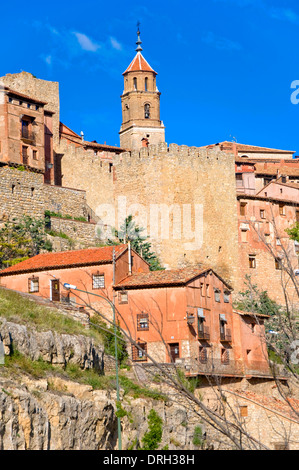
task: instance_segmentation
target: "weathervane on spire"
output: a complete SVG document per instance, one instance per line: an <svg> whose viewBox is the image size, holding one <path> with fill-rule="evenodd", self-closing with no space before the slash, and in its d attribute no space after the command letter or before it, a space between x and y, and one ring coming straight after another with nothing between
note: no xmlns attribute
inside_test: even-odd
<svg viewBox="0 0 299 470"><path fill-rule="evenodd" d="M137 25L137 40L136 42L137 46L136 50L137 52L141 52L143 50L141 46L142 42L140 38L140 23L138 20Z"/></svg>

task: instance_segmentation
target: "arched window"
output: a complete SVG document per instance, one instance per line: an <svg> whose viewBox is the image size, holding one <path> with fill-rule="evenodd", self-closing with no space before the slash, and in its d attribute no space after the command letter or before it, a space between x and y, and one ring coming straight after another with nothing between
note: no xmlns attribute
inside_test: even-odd
<svg viewBox="0 0 299 470"><path fill-rule="evenodd" d="M145 119L149 119L150 117L150 106L148 103L144 105L144 115Z"/></svg>
<svg viewBox="0 0 299 470"><path fill-rule="evenodd" d="M137 79L135 76L133 79L134 90L137 90Z"/></svg>
<svg viewBox="0 0 299 470"><path fill-rule="evenodd" d="M145 81L145 91L148 91L148 79L146 76Z"/></svg>

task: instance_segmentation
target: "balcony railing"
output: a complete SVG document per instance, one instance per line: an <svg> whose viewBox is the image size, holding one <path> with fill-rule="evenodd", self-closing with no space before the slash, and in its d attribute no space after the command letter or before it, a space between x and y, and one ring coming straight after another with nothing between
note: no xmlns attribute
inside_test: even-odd
<svg viewBox="0 0 299 470"><path fill-rule="evenodd" d="M22 130L21 134L21 138L23 142L34 144L35 142L36 137L34 132L30 131L25 128L25 129Z"/></svg>
<svg viewBox="0 0 299 470"><path fill-rule="evenodd" d="M201 340L205 340L209 341L210 339L210 332L208 327L204 327L198 331L198 339Z"/></svg>
<svg viewBox="0 0 299 470"><path fill-rule="evenodd" d="M220 332L220 341L225 342L232 342L232 339L231 330L227 329L223 332Z"/></svg>

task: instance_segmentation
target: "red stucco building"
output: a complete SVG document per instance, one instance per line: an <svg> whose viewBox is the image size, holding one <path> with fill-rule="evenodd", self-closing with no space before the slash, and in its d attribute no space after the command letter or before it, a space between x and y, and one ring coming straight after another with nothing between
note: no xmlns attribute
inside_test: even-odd
<svg viewBox="0 0 299 470"><path fill-rule="evenodd" d="M73 251L41 254L6 269L0 272L0 286L49 299L54 302L69 302L80 307L92 306L111 320L113 311L109 302L97 296L102 296L115 304L117 321L123 329L129 332L138 345L129 345L132 361L150 363L152 358L159 363L180 363L185 369L187 374L195 375L204 374L214 374L226 376L263 376L268 374L268 359L264 336L264 317L233 310L232 304L231 287L209 267L189 268L150 272L148 264L128 245L119 245ZM67 289L65 283L76 287Z"/></svg>

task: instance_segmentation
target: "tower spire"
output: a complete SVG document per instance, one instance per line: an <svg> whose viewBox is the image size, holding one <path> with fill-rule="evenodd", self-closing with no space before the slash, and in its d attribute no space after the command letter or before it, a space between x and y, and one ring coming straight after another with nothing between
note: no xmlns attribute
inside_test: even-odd
<svg viewBox="0 0 299 470"><path fill-rule="evenodd" d="M142 42L140 38L140 22L138 22L137 25L137 40L136 42L137 46L136 50L137 52L141 52L143 50L141 46Z"/></svg>

